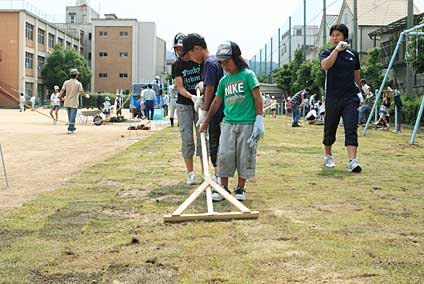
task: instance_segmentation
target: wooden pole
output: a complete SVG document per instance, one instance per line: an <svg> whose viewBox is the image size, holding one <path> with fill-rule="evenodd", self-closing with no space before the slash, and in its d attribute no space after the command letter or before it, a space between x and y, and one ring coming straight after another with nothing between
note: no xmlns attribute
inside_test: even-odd
<svg viewBox="0 0 424 284"><path fill-rule="evenodd" d="M7 174L4 158L1 145L0 143L0 153L2 161L5 178L6 184L6 189L10 187L9 186Z"/></svg>

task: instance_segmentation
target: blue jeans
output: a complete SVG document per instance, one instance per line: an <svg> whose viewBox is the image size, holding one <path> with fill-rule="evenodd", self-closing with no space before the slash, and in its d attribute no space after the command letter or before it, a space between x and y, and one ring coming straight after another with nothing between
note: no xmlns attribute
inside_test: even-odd
<svg viewBox="0 0 424 284"><path fill-rule="evenodd" d="M145 103L146 115L148 119L149 120L153 120L154 112L154 105L155 101L153 100L146 100Z"/></svg>
<svg viewBox="0 0 424 284"><path fill-rule="evenodd" d="M293 124L297 124L299 123L300 115L300 110L299 105L295 104L291 104L292 113L293 119Z"/></svg>
<svg viewBox="0 0 424 284"><path fill-rule="evenodd" d="M76 117L78 109L76 108L69 108L68 106L67 110L68 118L68 131L75 131L76 129L75 125Z"/></svg>
<svg viewBox="0 0 424 284"><path fill-rule="evenodd" d="M363 123L362 122L363 117L365 116L365 119L367 119L369 114L370 108L368 105L363 105L359 108L358 123L359 124Z"/></svg>

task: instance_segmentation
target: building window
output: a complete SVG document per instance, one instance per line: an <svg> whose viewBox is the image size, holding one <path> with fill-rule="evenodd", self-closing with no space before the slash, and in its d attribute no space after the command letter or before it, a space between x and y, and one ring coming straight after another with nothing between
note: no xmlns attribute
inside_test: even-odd
<svg viewBox="0 0 424 284"><path fill-rule="evenodd" d="M42 104L44 104L44 88L45 90L44 84L37 84L37 96L40 100L41 99Z"/></svg>
<svg viewBox="0 0 424 284"><path fill-rule="evenodd" d="M104 31L100 31L99 34L100 37L107 37L108 36L108 32Z"/></svg>
<svg viewBox="0 0 424 284"><path fill-rule="evenodd" d="M89 33L88 38L90 40L92 40L92 33Z"/></svg>
<svg viewBox="0 0 424 284"><path fill-rule="evenodd" d="M108 74L106 73L99 73L99 77L102 78L107 78L108 76Z"/></svg>
<svg viewBox="0 0 424 284"><path fill-rule="evenodd" d="M296 36L302 36L302 29L297 29L296 32Z"/></svg>
<svg viewBox="0 0 424 284"><path fill-rule="evenodd" d="M121 78L128 78L128 73L120 73L119 76Z"/></svg>
<svg viewBox="0 0 424 284"><path fill-rule="evenodd" d="M60 38L58 38L58 44L63 47L64 45L64 39Z"/></svg>
<svg viewBox="0 0 424 284"><path fill-rule="evenodd" d="M33 38L34 26L28 23L26 23L26 39L29 40L33 40Z"/></svg>
<svg viewBox="0 0 424 284"><path fill-rule="evenodd" d="M33 93L33 83L29 82L26 82L25 85L25 93L26 97L31 97Z"/></svg>
<svg viewBox="0 0 424 284"><path fill-rule="evenodd" d="M66 42L66 46L67 48L71 48L71 42L67 41Z"/></svg>
<svg viewBox="0 0 424 284"><path fill-rule="evenodd" d="M70 14L70 22L71 24L75 24L75 15L74 14Z"/></svg>
<svg viewBox="0 0 424 284"><path fill-rule="evenodd" d="M54 48L55 44L55 36L53 34L49 33L48 36L48 48Z"/></svg>
<svg viewBox="0 0 424 284"><path fill-rule="evenodd" d="M74 44L74 46L73 46L76 51L78 52L78 46Z"/></svg>
<svg viewBox="0 0 424 284"><path fill-rule="evenodd" d="M41 29L38 29L38 43L44 45L45 45L45 31Z"/></svg>
<svg viewBox="0 0 424 284"><path fill-rule="evenodd" d="M108 53L106 52L99 52L99 57L107 57L108 55Z"/></svg>
<svg viewBox="0 0 424 284"><path fill-rule="evenodd" d="M45 58L41 56L38 56L38 60L37 69L40 73L42 69L44 64L45 64Z"/></svg>
<svg viewBox="0 0 424 284"><path fill-rule="evenodd" d="M128 32L126 31L121 31L120 34L121 37L128 37Z"/></svg>
<svg viewBox="0 0 424 284"><path fill-rule="evenodd" d="M124 57L124 58L128 57L128 52L120 52L120 57Z"/></svg>
<svg viewBox="0 0 424 284"><path fill-rule="evenodd" d="M26 52L25 57L25 68L28 69L33 69L33 54L28 52Z"/></svg>

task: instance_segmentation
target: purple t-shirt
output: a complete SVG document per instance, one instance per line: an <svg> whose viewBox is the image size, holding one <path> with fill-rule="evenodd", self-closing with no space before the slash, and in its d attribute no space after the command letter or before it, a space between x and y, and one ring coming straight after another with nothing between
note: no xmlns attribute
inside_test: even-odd
<svg viewBox="0 0 424 284"><path fill-rule="evenodd" d="M215 88L215 92L216 92L219 82L224 75L224 72L217 59L215 55L212 55L208 57L208 58L204 63L203 67L202 76L202 80L204 84L205 88L207 86L212 86ZM215 116L219 116L223 117L224 115L224 103L222 103L220 107L216 113Z"/></svg>

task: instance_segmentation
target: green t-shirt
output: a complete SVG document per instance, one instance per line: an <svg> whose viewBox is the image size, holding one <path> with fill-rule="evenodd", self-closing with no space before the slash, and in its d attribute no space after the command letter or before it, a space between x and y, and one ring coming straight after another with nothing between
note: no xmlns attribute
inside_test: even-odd
<svg viewBox="0 0 424 284"><path fill-rule="evenodd" d="M220 81L217 90L216 95L223 98L225 106L224 112L225 116L224 121L231 124L250 124L255 122L256 116L256 111L255 102L253 97L252 90L260 86L260 84L255 75L254 72L248 69L245 69L233 75L229 74L225 75Z"/></svg>

